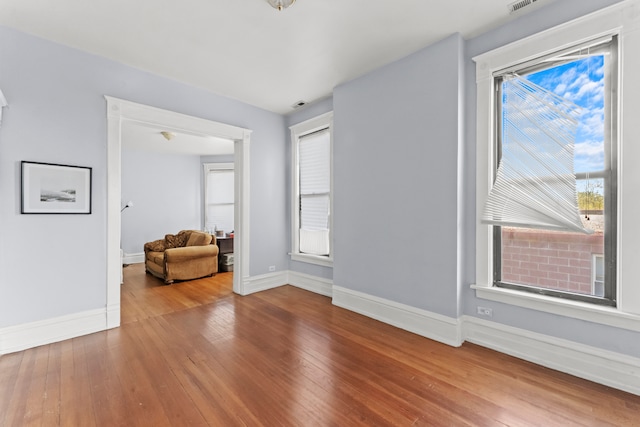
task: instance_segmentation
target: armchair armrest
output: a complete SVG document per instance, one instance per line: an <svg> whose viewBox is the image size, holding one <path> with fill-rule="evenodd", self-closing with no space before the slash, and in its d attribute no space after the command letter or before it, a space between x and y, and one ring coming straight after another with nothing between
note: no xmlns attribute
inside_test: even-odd
<svg viewBox="0 0 640 427"><path fill-rule="evenodd" d="M192 246L175 248L171 248L164 251L165 262L178 262L187 261L195 258L210 257L218 256L219 248L215 245L205 245L203 246Z"/></svg>

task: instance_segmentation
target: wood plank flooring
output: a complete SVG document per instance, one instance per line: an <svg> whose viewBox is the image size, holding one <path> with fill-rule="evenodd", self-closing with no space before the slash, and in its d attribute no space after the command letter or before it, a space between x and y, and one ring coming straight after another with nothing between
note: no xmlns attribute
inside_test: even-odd
<svg viewBox="0 0 640 427"><path fill-rule="evenodd" d="M640 426L640 397L563 374L468 343L457 349L440 344L330 305L331 299L288 286L240 298L231 291L232 273L220 274L214 277L167 286L145 273L141 264L125 267L125 283L122 288L122 327L0 357L0 426L460 426Z"/></svg>

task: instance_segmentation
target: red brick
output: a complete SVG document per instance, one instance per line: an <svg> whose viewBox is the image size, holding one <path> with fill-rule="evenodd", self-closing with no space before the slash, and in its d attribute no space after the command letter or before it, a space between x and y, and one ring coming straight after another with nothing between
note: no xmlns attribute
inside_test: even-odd
<svg viewBox="0 0 640 427"><path fill-rule="evenodd" d="M529 285L537 285L538 278L534 276L522 276L520 279L519 283Z"/></svg>
<svg viewBox="0 0 640 427"><path fill-rule="evenodd" d="M530 276L531 275L536 273L527 269L517 268L512 268L512 273L515 274L526 276Z"/></svg>
<svg viewBox="0 0 640 427"><path fill-rule="evenodd" d="M546 278L539 278L538 281L538 285L542 287L554 289L557 289L558 285L558 284L557 280L554 280Z"/></svg>
<svg viewBox="0 0 640 427"><path fill-rule="evenodd" d="M565 258L561 258L557 257L559 258L550 258L549 260L549 264L554 265L561 265L568 266L569 264L569 260Z"/></svg>
<svg viewBox="0 0 640 427"><path fill-rule="evenodd" d="M547 264L549 259L548 257L533 255L530 257L530 261L533 262L540 264Z"/></svg>
<svg viewBox="0 0 640 427"><path fill-rule="evenodd" d="M525 262L521 262L520 265L521 268L528 269L534 271L538 270L538 265L537 263Z"/></svg>
<svg viewBox="0 0 640 427"><path fill-rule="evenodd" d="M557 250L547 249L541 249L539 252L540 256L551 257L556 257L558 256L558 252Z"/></svg>
<svg viewBox="0 0 640 427"><path fill-rule="evenodd" d="M574 275L579 274L579 270L577 267L567 266L558 266L558 270L557 271L561 273L573 274Z"/></svg>
<svg viewBox="0 0 640 427"><path fill-rule="evenodd" d="M569 250L569 243L557 242L551 242L548 247L551 249L557 249L562 251L566 251Z"/></svg>
<svg viewBox="0 0 640 427"><path fill-rule="evenodd" d="M576 259L581 259L584 253L576 251L559 251L558 256L559 258Z"/></svg>
<svg viewBox="0 0 640 427"><path fill-rule="evenodd" d="M576 242L578 243L573 243L569 246L569 250L581 252L591 252L591 245L588 243L580 242Z"/></svg>
<svg viewBox="0 0 640 427"><path fill-rule="evenodd" d="M559 268L560 267L556 265L544 264L539 264L538 270L541 271L553 272L557 272Z"/></svg>
<svg viewBox="0 0 640 427"><path fill-rule="evenodd" d="M533 241L530 243L530 247L534 248L545 249L549 248L549 243L544 241L539 242L537 241Z"/></svg>
<svg viewBox="0 0 640 427"><path fill-rule="evenodd" d="M589 260L574 259L570 260L570 266L573 266L583 268L591 268L591 261Z"/></svg>
<svg viewBox="0 0 640 427"><path fill-rule="evenodd" d="M569 275L565 273L549 272L549 276L547 276L551 279L555 279L559 281L568 281L569 277Z"/></svg>

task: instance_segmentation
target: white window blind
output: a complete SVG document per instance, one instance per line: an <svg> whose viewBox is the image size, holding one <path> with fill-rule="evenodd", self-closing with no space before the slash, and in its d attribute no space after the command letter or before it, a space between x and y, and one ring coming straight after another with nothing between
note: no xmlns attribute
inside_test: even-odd
<svg viewBox="0 0 640 427"><path fill-rule="evenodd" d="M574 148L577 123L576 116L580 107L519 76L514 74L506 77L502 86L502 153L495 181L487 200L482 219L483 223L495 225L592 233L583 227L579 215L574 168Z"/></svg>
<svg viewBox="0 0 640 427"><path fill-rule="evenodd" d="M299 248L300 252L321 255L329 255L329 223L330 201L330 134L328 129L304 136L299 139L299 187L300 237Z"/></svg>
<svg viewBox="0 0 640 427"><path fill-rule="evenodd" d="M234 173L233 169L216 169L214 165L206 168L206 183L205 228L212 231L215 229L230 232L234 230Z"/></svg>

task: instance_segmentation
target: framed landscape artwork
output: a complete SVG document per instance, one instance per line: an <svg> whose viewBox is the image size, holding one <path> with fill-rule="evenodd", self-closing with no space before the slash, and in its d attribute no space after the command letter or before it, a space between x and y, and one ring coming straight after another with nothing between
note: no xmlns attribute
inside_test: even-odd
<svg viewBox="0 0 640 427"><path fill-rule="evenodd" d="M22 179L21 198L22 204L20 213L27 214L91 214L91 208L92 168L85 167L43 163L22 161L21 168Z"/></svg>

